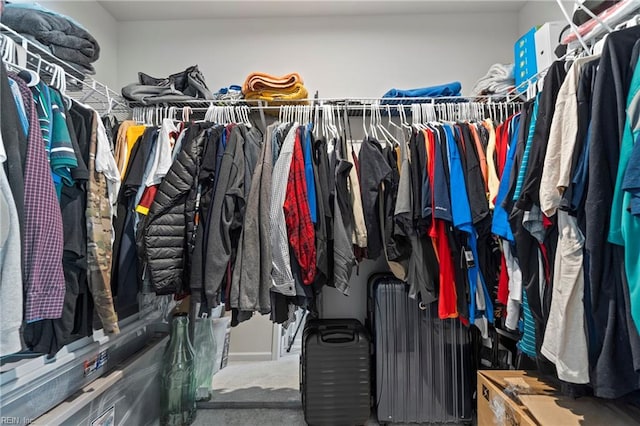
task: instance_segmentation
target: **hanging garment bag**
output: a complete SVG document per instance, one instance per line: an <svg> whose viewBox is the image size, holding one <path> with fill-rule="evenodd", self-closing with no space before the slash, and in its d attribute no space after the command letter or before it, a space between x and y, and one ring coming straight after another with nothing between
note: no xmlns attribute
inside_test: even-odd
<svg viewBox="0 0 640 426"><path fill-rule="evenodd" d="M427 305L425 309L420 309L418 302L409 297L409 285L387 274L377 274L370 277L368 302L370 327L374 343L375 357L375 379L377 414L380 423L466 423L472 420L472 394L475 386L471 354L471 337L469 331L456 319L439 320L437 313L437 302Z"/></svg>
<svg viewBox="0 0 640 426"><path fill-rule="evenodd" d="M371 358L369 333L359 321L354 319L328 319L307 321L303 335L303 341L301 382L302 402L306 421L310 426L323 425L362 425L369 419L371 411L371 373L370 364Z"/></svg>

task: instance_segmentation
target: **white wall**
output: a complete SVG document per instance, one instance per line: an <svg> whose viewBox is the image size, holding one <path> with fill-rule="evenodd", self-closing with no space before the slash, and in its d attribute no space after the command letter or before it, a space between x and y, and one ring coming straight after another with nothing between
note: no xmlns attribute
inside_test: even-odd
<svg viewBox="0 0 640 426"><path fill-rule="evenodd" d="M533 1L528 1L521 9L518 15L518 34L523 35L532 27L541 25L546 22L555 21L566 21L559 6L555 0L535 0ZM563 4L570 17L572 15L574 2L573 0L563 0Z"/></svg>
<svg viewBox="0 0 640 426"><path fill-rule="evenodd" d="M272 352L273 334L277 329L270 320L270 315L264 315L256 314L248 321L242 322L236 327L232 327L230 338L229 359L231 362L240 361L249 361L272 360Z"/></svg>
<svg viewBox="0 0 640 426"><path fill-rule="evenodd" d="M53 1L41 0L38 2L45 7L72 18L77 21L87 29L99 43L101 49L100 58L94 64L96 71L95 79L101 81L118 92L120 87L117 80L118 33L118 24L111 14L97 2L93 0L75 1Z"/></svg>
<svg viewBox="0 0 640 426"><path fill-rule="evenodd" d="M232 84L242 84L246 76L253 71L261 71L279 75L294 71L300 72L311 95L318 89L321 97L378 97L392 87L413 88L459 80L463 83L463 93L470 93L475 81L484 75L491 63L512 61L512 47L518 32L517 13L510 13L368 17L324 17L134 22L120 22L118 34L118 80L121 85L136 81L138 70L161 78L195 64L199 65L211 90Z"/></svg>

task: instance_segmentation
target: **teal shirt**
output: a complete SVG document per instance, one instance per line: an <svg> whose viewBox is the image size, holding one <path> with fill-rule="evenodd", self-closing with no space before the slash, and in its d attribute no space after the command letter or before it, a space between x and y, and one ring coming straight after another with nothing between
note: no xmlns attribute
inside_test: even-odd
<svg viewBox="0 0 640 426"><path fill-rule="evenodd" d="M631 315L637 329L640 331L640 219L631 214L628 210L631 198L631 194L622 190L622 183L633 150L634 144L640 134L640 69L640 60L636 65L627 98L627 116L624 127L620 150L620 154L613 200L611 208L611 215L608 239L611 243L624 246L625 266L625 272L627 277L630 295Z"/></svg>
<svg viewBox="0 0 640 426"><path fill-rule="evenodd" d="M512 200L516 201L519 199L522 189L528 166L529 158L537 121L539 106L540 93L539 92L535 99L526 142L520 167Z"/></svg>
<svg viewBox="0 0 640 426"><path fill-rule="evenodd" d="M63 184L71 187L75 183L70 170L77 167L78 163L76 155L72 145L69 130L67 126L65 106L61 96L56 90L50 90L52 110L51 137L50 164L54 173L62 179L61 185L56 185L59 194Z"/></svg>

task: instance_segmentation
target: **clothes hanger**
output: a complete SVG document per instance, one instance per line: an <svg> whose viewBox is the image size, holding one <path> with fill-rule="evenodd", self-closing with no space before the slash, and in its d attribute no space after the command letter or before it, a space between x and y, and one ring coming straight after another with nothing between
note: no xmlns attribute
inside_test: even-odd
<svg viewBox="0 0 640 426"><path fill-rule="evenodd" d="M313 117L314 115L311 132L316 140L317 138L317 134L319 115L319 111L318 106L314 101L313 110Z"/></svg>
<svg viewBox="0 0 640 426"><path fill-rule="evenodd" d="M339 134L337 125L336 124L336 114L338 114L337 108L336 108L332 105L330 105L330 129L334 138L339 138Z"/></svg>
<svg viewBox="0 0 640 426"><path fill-rule="evenodd" d="M397 144L398 144L398 141L392 134L383 124L383 122L381 114L381 107L379 103L377 105L377 111L379 122L380 131L381 131L388 146L392 147ZM390 118L389 121L390 123Z"/></svg>
<svg viewBox="0 0 640 426"><path fill-rule="evenodd" d="M366 128L366 107L363 107L362 111L363 111L362 121L363 131L366 139L367 138L369 137L369 135Z"/></svg>
<svg viewBox="0 0 640 426"><path fill-rule="evenodd" d="M363 107L366 111L367 116L368 114L369 121L367 125L368 135L368 136L372 138L377 139L377 135L375 129L375 117L373 113L373 109L371 105L369 104L363 104L362 108Z"/></svg>
<svg viewBox="0 0 640 426"><path fill-rule="evenodd" d="M418 112L417 104L411 104L411 127L412 129L417 126L418 118L419 110Z"/></svg>
<svg viewBox="0 0 640 426"><path fill-rule="evenodd" d="M29 81L26 81L27 86L33 87L40 83L40 74L39 76L42 58L38 54L38 63L36 72L25 67L18 65L17 55L15 43L10 37L3 37L2 49L2 60L11 67L26 73L29 77Z"/></svg>

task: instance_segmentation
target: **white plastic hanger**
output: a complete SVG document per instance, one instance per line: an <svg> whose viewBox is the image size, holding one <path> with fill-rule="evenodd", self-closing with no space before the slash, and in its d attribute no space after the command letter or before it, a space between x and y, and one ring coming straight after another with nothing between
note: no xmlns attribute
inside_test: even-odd
<svg viewBox="0 0 640 426"><path fill-rule="evenodd" d="M14 40L6 36L2 36L2 60L13 68L23 71L29 74L30 80L26 82L29 87L32 87L40 83L40 69L42 60L39 54L38 56L38 63L36 71L31 70L18 64L17 48Z"/></svg>
<svg viewBox="0 0 640 426"><path fill-rule="evenodd" d="M366 128L366 107L363 107L363 112L362 121L363 131L366 139L367 138L369 137L369 135Z"/></svg>
<svg viewBox="0 0 640 426"><path fill-rule="evenodd" d="M338 107L332 105L331 108L331 127L334 137L338 138L341 136L339 132L339 130L336 124L336 120L339 124L339 114L340 112Z"/></svg>
<svg viewBox="0 0 640 426"><path fill-rule="evenodd" d="M389 146L393 146L393 145L398 143L397 139L391 134L391 133L383 124L381 112L381 107L379 103L377 105L377 111L380 131L384 138L386 142ZM389 122L391 122L390 117L389 118Z"/></svg>

